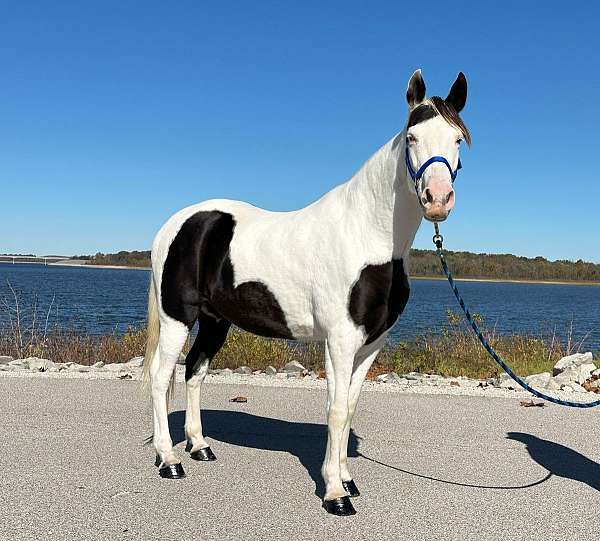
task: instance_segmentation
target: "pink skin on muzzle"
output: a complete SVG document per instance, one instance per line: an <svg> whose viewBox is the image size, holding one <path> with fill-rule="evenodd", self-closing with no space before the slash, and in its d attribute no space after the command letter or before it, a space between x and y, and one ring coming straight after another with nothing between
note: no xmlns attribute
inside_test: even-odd
<svg viewBox="0 0 600 541"><path fill-rule="evenodd" d="M421 195L421 201L423 208L425 218L430 221L442 221L446 219L454 205L455 201L455 196L452 184L445 178L432 178L428 183Z"/></svg>

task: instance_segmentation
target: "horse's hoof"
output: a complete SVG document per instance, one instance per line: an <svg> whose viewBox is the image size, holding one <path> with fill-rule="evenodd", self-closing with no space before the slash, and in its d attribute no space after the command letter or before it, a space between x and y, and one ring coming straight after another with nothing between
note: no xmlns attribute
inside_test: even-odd
<svg viewBox="0 0 600 541"><path fill-rule="evenodd" d="M343 487L350 497L355 497L360 496L360 493L354 481L352 480L348 480L350 481L343 481L342 484Z"/></svg>
<svg viewBox="0 0 600 541"><path fill-rule="evenodd" d="M330 500L324 500L323 505L324 509L329 513L338 516L346 516L355 515L356 512L350 500L349 496L345 496L337 498Z"/></svg>
<svg viewBox="0 0 600 541"><path fill-rule="evenodd" d="M195 451L190 454L190 456L193 460L202 461L215 461L216 457L209 446Z"/></svg>
<svg viewBox="0 0 600 541"><path fill-rule="evenodd" d="M159 473L160 477L168 479L181 479L185 477L185 472L180 462L176 464L168 465L159 468Z"/></svg>

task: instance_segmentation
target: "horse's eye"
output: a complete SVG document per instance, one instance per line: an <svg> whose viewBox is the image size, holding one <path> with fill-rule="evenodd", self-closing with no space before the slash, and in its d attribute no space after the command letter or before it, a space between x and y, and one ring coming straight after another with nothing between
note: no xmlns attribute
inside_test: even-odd
<svg viewBox="0 0 600 541"><path fill-rule="evenodd" d="M461 144L463 140L462 138L458 138L456 141L456 144L459 145Z"/></svg>
<svg viewBox="0 0 600 541"><path fill-rule="evenodd" d="M409 134L408 133L406 141L408 143L406 144L415 143L417 142L417 138L413 135L412 134Z"/></svg>

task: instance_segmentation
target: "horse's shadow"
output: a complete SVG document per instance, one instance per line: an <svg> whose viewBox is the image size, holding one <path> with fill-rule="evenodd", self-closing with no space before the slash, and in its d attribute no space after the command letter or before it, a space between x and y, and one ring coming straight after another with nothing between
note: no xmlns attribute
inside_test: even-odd
<svg viewBox="0 0 600 541"><path fill-rule="evenodd" d="M325 453L327 437L327 426L323 424L296 422L257 416L240 411L228 411L204 409L201 412L204 435L218 441L242 447L264 450L285 452L296 456L315 483L315 494L321 498L324 494L324 483L320 472ZM185 411L180 410L169 413L169 425L174 445L186 440L184 431ZM348 457L360 456L358 452L359 437L351 429L349 437Z"/></svg>
<svg viewBox="0 0 600 541"><path fill-rule="evenodd" d="M297 457L315 483L315 494L321 498L324 493L324 486L320 471L325 452L327 437L327 426L322 424L295 422L258 416L240 411L227 411L204 409L201 414L205 435L215 440L242 447L271 451L287 452ZM360 439L351 429L349 440L348 457L360 457L403 474L441 483L478 489L513 490L530 488L545 482L554 475L571 479L588 485L594 489L600 491L600 464L563 445L525 433L509 432L507 438L524 443L532 459L549 472L544 478L523 485L513 486L478 485L442 479L430 476L426 472L420 473L406 470L396 465L388 464L360 453L358 448ZM185 411L173 411L169 416L169 425L173 442L177 444L186 440L184 431Z"/></svg>
<svg viewBox="0 0 600 541"><path fill-rule="evenodd" d="M600 491L600 464L566 446L525 433L517 432L509 432L506 438L523 443L532 459L552 474L557 476L571 479L588 485L595 490Z"/></svg>

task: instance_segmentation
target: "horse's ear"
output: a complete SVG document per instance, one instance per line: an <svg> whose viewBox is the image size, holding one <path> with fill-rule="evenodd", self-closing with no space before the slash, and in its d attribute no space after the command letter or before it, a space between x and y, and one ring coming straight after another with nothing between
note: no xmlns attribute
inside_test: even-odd
<svg viewBox="0 0 600 541"><path fill-rule="evenodd" d="M445 100L445 101L455 109L457 113L461 111L464 107L467 99L467 81L465 76L461 71L457 77L451 88L449 93Z"/></svg>
<svg viewBox="0 0 600 541"><path fill-rule="evenodd" d="M409 81L408 84L406 96L409 107L411 110L417 106L422 103L425 98L426 89L424 81L421 74L421 70L419 69L414 72Z"/></svg>

